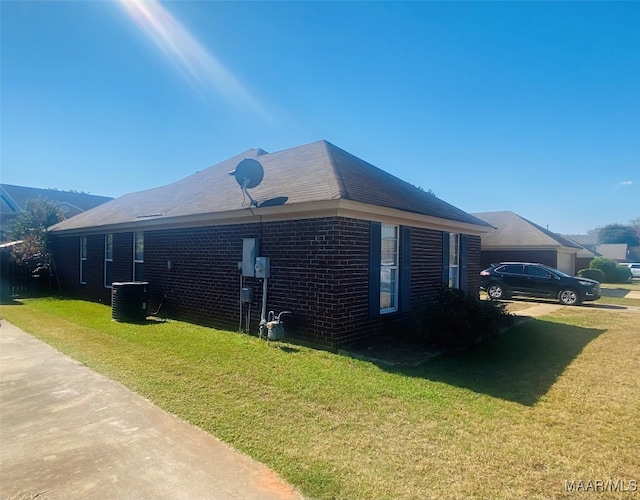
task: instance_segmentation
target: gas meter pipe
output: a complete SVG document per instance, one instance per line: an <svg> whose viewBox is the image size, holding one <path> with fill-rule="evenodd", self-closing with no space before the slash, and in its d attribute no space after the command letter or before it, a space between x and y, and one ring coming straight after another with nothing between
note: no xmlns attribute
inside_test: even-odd
<svg viewBox="0 0 640 500"><path fill-rule="evenodd" d="M267 333L265 332L266 326L266 318L267 296L267 280L266 276L263 280L262 308L261 315L260 327L260 331L259 336L262 337Z"/></svg>
<svg viewBox="0 0 640 500"><path fill-rule="evenodd" d="M243 310L243 306L242 297L241 295L240 302L240 310L239 327L239 331L242 331ZM240 276L240 294L242 294L242 290L244 282L243 281L243 275L241 271Z"/></svg>

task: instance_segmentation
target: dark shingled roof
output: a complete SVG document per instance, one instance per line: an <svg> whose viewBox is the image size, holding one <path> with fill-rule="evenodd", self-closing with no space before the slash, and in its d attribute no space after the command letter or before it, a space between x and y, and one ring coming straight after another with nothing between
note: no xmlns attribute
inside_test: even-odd
<svg viewBox="0 0 640 500"><path fill-rule="evenodd" d="M598 233L591 233L593 234L579 235L574 235L568 234L564 235L564 236L577 243L581 245L591 245L593 246L599 244Z"/></svg>
<svg viewBox="0 0 640 500"><path fill-rule="evenodd" d="M261 184L250 190L251 196L259 203L279 198L294 210L296 204L330 200L348 200L386 207L479 226L484 228L489 227L486 223L459 209L364 161L325 141L321 141L273 153L267 153L260 149L252 149L169 185L125 195L101 206L53 226L52 232L134 222L146 216L166 219L184 216L221 213L246 208L248 204L234 178L228 175L244 158L255 158L262 164L265 174Z"/></svg>
<svg viewBox="0 0 640 500"><path fill-rule="evenodd" d="M83 193L50 189L44 189L13 185L2 183L0 186L0 213L5 214L12 214L17 213L24 209L26 202L31 199L41 198L68 205L76 208L78 212L89 210L113 199L110 197L100 196Z"/></svg>
<svg viewBox="0 0 640 500"><path fill-rule="evenodd" d="M482 248L513 247L565 247L581 249L581 245L557 233L552 232L510 211L474 213L473 215L494 226L496 230L482 235Z"/></svg>

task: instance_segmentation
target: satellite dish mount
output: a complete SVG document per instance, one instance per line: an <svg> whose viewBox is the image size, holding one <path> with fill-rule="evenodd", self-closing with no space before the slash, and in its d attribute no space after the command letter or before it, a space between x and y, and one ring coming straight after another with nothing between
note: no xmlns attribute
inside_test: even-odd
<svg viewBox="0 0 640 500"><path fill-rule="evenodd" d="M264 175L264 171L262 165L256 159L244 159L236 166L235 170L229 172L229 175L234 176L244 195L250 199L250 206L258 207L258 203L252 198L248 191L248 189L256 187L262 182Z"/></svg>

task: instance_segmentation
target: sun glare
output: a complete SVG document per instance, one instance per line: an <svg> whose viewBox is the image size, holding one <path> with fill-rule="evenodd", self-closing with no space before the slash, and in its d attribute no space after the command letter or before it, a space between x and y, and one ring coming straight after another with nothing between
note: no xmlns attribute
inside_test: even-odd
<svg viewBox="0 0 640 500"><path fill-rule="evenodd" d="M205 91L215 91L223 96L231 104L238 108L247 109L267 117L267 113L264 109L232 74L214 55L207 51L189 31L161 5L155 0L119 0L119 4L123 7L128 16L135 24L161 51L165 56L192 86Z"/></svg>

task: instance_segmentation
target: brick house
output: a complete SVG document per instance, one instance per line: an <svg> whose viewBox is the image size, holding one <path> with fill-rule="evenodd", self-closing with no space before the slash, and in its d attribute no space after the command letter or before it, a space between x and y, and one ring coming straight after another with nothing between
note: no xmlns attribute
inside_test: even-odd
<svg viewBox="0 0 640 500"><path fill-rule="evenodd" d="M285 328L313 342L333 347L405 324L414 308L444 282L476 293L479 289L480 233L491 229L488 224L323 140L318 142L270 154L255 148L167 186L129 194L49 228L55 267L63 293L94 301L110 302L112 281L148 280L150 290L149 309L171 317L219 327L238 328L248 309L251 313L250 329L256 333L261 315L264 280L244 273L242 263L246 256L245 242L257 242L256 254L271 259L266 298L268 311L292 311ZM229 172L246 158L258 160L264 169L264 180L249 192L243 192ZM241 288L251 288L253 296L242 313Z"/></svg>
<svg viewBox="0 0 640 500"><path fill-rule="evenodd" d="M559 234L550 231L510 211L474 213L473 215L493 226L495 230L486 233L481 236L481 264L484 269L494 263L509 261L541 263L557 269L573 276L576 272L576 254L583 249L581 245Z"/></svg>
<svg viewBox="0 0 640 500"><path fill-rule="evenodd" d="M597 254L590 250L586 248L582 247L577 251L576 255L575 268L577 272L583 269L588 269L591 262L594 258L598 256Z"/></svg>

